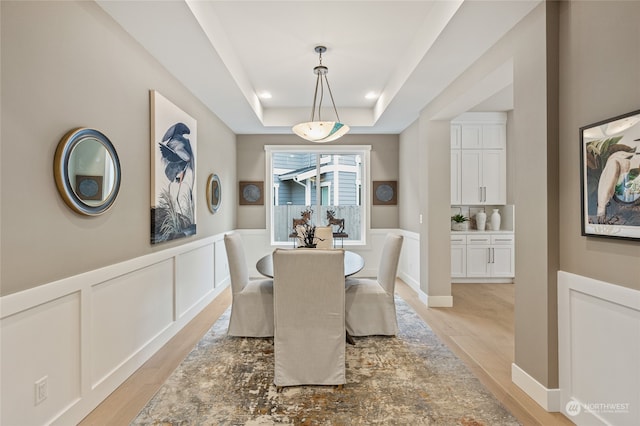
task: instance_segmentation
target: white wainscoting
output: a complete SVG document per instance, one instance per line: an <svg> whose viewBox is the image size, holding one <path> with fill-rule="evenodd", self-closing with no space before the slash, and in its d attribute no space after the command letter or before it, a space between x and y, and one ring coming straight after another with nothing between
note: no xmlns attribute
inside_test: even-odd
<svg viewBox="0 0 640 426"><path fill-rule="evenodd" d="M559 377L561 396L561 411L577 425L640 425L640 291L561 271L558 275Z"/></svg>
<svg viewBox="0 0 640 426"><path fill-rule="evenodd" d="M377 276L379 262L385 238L388 233L395 233L405 236L398 271L398 276L418 292L420 288L419 283L420 269L419 234L398 229L373 229L369 231L366 247L361 245L356 246L345 244L344 248L359 254L365 259L365 268L355 276L366 277L373 277ZM236 231L242 236L251 277L261 277L254 265L260 258L274 250L270 243L268 231L263 229L241 229ZM281 247L292 247L284 245Z"/></svg>
<svg viewBox="0 0 640 426"><path fill-rule="evenodd" d="M2 373L0 387L0 424L13 425L74 424L80 421L192 319L229 284L229 270L222 233L214 236L64 279L0 298L0 366ZM405 237L398 271L399 277L421 294L419 287L419 234L396 229L376 229L370 231L367 246L344 246L364 256L365 266L358 276L376 276L384 240L389 232L399 233ZM259 258L273 250L267 230L237 230L243 239L251 276L260 276L254 265ZM48 385L48 398L35 406L35 382L46 376Z"/></svg>
<svg viewBox="0 0 640 426"><path fill-rule="evenodd" d="M83 418L192 319L229 284L229 272L224 244L220 234L61 280L0 298L1 367L0 408L0 425L75 424ZM48 398L35 406L35 381L47 377Z"/></svg>
<svg viewBox="0 0 640 426"><path fill-rule="evenodd" d="M426 295L420 288L420 237L419 233L402 230L401 233L404 237L403 245L398 273L399 278L401 279L417 292L420 296L420 299L426 302Z"/></svg>

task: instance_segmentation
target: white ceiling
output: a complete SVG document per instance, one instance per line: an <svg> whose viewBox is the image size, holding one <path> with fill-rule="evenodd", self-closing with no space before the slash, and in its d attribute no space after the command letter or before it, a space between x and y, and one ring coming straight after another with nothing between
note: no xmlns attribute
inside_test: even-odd
<svg viewBox="0 0 640 426"><path fill-rule="evenodd" d="M417 119L420 111L538 4L541 0L491 1L468 0L356 1L183 0L167 1L127 1L97 0L98 4L237 134L290 133L292 124L309 119L315 84L313 69L318 63L318 55L313 51L316 45L327 46L322 63L329 68L328 77L341 120L350 126L352 133L399 133ZM452 104L446 114L458 114L465 111L505 111L513 108L512 63L500 67L475 88ZM370 91L380 96L373 100L364 98ZM271 99L259 99L263 92L271 92ZM333 119L333 113L323 111L323 117ZM326 97L323 105L330 105Z"/></svg>

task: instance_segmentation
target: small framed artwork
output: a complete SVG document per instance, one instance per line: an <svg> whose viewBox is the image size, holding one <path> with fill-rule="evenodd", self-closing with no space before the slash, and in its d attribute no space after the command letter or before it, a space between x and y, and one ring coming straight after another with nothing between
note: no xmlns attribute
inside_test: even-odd
<svg viewBox="0 0 640 426"><path fill-rule="evenodd" d="M373 181L373 205L397 205L397 181Z"/></svg>
<svg viewBox="0 0 640 426"><path fill-rule="evenodd" d="M239 205L264 205L263 183L262 181L240 181L239 184Z"/></svg>
<svg viewBox="0 0 640 426"><path fill-rule="evenodd" d="M211 213L216 213L220 209L221 203L222 191L220 177L216 174L211 174L208 179L206 197L207 201L207 205Z"/></svg>
<svg viewBox="0 0 640 426"><path fill-rule="evenodd" d="M581 180L581 213L582 235L613 238L640 239L640 110L632 112L595 123L580 128Z"/></svg>

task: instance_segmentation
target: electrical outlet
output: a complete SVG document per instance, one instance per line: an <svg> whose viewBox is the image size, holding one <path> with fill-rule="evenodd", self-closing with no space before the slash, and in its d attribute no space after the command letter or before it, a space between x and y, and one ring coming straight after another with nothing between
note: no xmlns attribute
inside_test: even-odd
<svg viewBox="0 0 640 426"><path fill-rule="evenodd" d="M421 213L419 216L419 223L422 224L423 222L423 216Z"/></svg>
<svg viewBox="0 0 640 426"><path fill-rule="evenodd" d="M45 376L35 382L35 405L39 404L46 400L48 396L48 376Z"/></svg>

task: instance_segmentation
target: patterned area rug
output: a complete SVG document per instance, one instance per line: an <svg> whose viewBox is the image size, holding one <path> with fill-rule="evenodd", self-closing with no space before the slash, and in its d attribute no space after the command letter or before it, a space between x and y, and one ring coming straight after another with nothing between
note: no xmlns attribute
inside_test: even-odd
<svg viewBox="0 0 640 426"><path fill-rule="evenodd" d="M174 372L132 423L136 425L247 425L289 424L300 425L366 425L373 424L470 426L489 425L519 425L518 421L496 400L404 301L396 296L400 334L396 337L372 337L356 338L356 346L346 345L347 383L342 390L329 386L310 386L285 388L277 394L273 381L273 339L228 337L226 333L230 310L224 313Z"/></svg>

